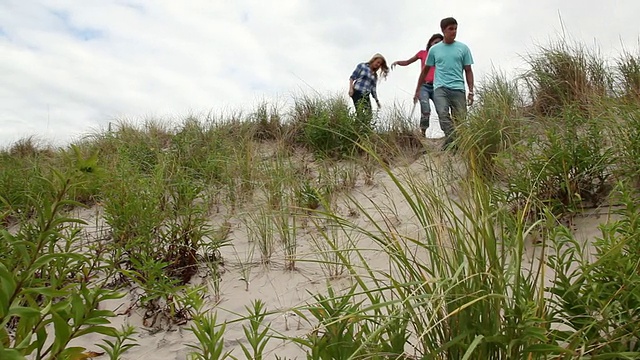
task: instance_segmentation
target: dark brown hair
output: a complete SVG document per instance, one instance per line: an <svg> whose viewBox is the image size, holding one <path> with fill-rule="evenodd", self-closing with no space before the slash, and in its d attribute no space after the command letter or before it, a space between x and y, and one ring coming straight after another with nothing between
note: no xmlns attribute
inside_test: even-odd
<svg viewBox="0 0 640 360"><path fill-rule="evenodd" d="M440 25L442 31L444 31L448 26L453 25L458 25L457 21L456 19L452 17L448 17L441 20Z"/></svg>
<svg viewBox="0 0 640 360"><path fill-rule="evenodd" d="M426 50L428 51L432 45L431 44L434 40L439 39L442 41L444 40L444 38L442 34L436 33L431 36L428 41L427 44Z"/></svg>

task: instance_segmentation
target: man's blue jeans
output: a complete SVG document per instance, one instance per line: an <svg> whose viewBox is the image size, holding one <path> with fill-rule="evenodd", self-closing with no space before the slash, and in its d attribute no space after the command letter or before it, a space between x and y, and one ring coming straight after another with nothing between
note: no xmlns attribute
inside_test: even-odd
<svg viewBox="0 0 640 360"><path fill-rule="evenodd" d="M455 137L454 133L456 124L464 120L467 112L465 91L443 87L439 87L434 90L434 103L441 127L446 137L443 147L446 148L452 143Z"/></svg>

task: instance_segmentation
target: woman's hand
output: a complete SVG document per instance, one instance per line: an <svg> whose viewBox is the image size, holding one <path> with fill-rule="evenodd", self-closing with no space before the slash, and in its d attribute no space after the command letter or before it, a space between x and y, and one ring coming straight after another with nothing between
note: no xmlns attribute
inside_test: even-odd
<svg viewBox="0 0 640 360"><path fill-rule="evenodd" d="M398 62L396 61L394 61L391 65L390 67L392 71L398 64Z"/></svg>

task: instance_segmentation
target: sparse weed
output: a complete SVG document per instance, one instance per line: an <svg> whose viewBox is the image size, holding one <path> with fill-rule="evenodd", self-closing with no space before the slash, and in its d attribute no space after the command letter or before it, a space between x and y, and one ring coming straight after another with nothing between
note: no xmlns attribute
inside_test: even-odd
<svg viewBox="0 0 640 360"><path fill-rule="evenodd" d="M290 207L286 207L274 214L274 221L284 253L285 259L285 269L290 270L295 270L296 268L297 253L298 247L298 225L296 220L299 215Z"/></svg>
<svg viewBox="0 0 640 360"><path fill-rule="evenodd" d="M333 280L342 277L347 273L351 263L351 254L357 246L356 234L343 227L333 223L331 218L327 219L321 217L312 219L317 233L311 235L311 241L318 257L317 261L328 280Z"/></svg>
<svg viewBox="0 0 640 360"><path fill-rule="evenodd" d="M234 249L237 262L239 263L241 278L239 279L245 283L245 291L249 291L249 287L251 279L251 271L255 265L254 262L254 258L256 243L250 240L248 249L245 253L242 260L236 249Z"/></svg>
<svg viewBox="0 0 640 360"><path fill-rule="evenodd" d="M245 221L249 237L249 241L256 244L261 256L261 260L263 264L267 265L271 263L272 257L275 250L274 221L271 213L263 208L261 208L248 214Z"/></svg>

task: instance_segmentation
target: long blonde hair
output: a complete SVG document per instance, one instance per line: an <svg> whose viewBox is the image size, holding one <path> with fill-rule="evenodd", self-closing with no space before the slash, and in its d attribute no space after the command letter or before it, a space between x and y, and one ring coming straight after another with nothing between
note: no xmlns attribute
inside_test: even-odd
<svg viewBox="0 0 640 360"><path fill-rule="evenodd" d="M372 56L372 58L368 61L368 65L369 64L373 63L376 59L382 59L382 63L379 70L375 72L376 76L379 76L385 80L389 72L389 68L387 64L387 62L383 55L379 54L381 53L377 53ZM379 72L380 74L377 73Z"/></svg>

